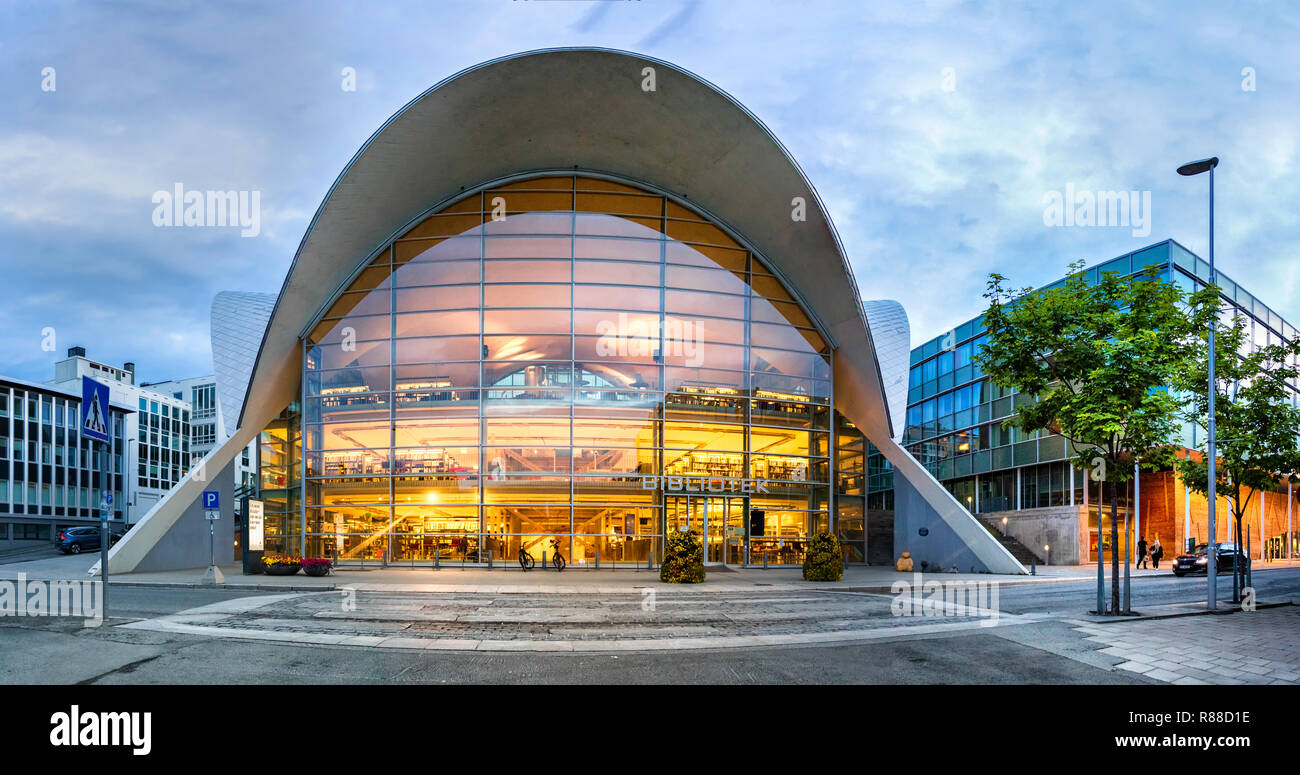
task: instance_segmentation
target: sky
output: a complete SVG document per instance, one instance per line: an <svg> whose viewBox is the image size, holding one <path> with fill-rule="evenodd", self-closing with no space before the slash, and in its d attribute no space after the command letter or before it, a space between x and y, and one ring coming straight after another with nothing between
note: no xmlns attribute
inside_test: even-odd
<svg viewBox="0 0 1300 775"><path fill-rule="evenodd" d="M1216 265L1292 323L1300 325L1300 46L1300 6L1290 3L765 2L758 0L476 0L469 2L22 2L0 1L0 374L45 382L69 346L83 345L95 361L136 363L141 382L211 374L209 316L212 297L222 289L277 293L311 218L348 160L388 117L430 86L478 62L522 51L567 45L617 48L667 60L719 86L765 123L799 163L828 207L865 299L897 299L909 313L914 345L981 313L987 274L1002 272L1016 288L1050 283L1075 259L1096 263L1170 237L1204 257L1208 249L1207 179L1178 177L1179 164L1216 154ZM155 226L156 195L180 182L185 189L260 192L260 231L248 238L238 229ZM1068 224L1047 214L1055 195L1133 191L1143 223ZM345 67L355 72L355 90L345 89Z"/></svg>

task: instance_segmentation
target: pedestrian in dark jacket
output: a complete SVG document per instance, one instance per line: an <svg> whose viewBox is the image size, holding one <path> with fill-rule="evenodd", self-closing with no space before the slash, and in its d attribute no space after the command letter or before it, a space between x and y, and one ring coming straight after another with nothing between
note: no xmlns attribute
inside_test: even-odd
<svg viewBox="0 0 1300 775"><path fill-rule="evenodd" d="M1144 537L1140 537L1136 547L1136 568L1145 568L1148 558L1148 545Z"/></svg>
<svg viewBox="0 0 1300 775"><path fill-rule="evenodd" d="M1163 549L1157 536L1151 547L1151 556L1154 569L1159 569L1159 562L1163 555Z"/></svg>

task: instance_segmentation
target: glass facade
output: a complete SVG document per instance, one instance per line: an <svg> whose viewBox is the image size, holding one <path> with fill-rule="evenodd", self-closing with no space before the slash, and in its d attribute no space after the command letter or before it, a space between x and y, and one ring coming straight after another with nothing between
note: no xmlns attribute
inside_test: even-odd
<svg viewBox="0 0 1300 775"><path fill-rule="evenodd" d="M558 547L572 567L658 564L664 532L688 527L703 532L707 561L727 564L800 563L808 534L830 528L834 490L847 493L847 539L861 543L862 439L851 426L834 440L830 348L801 306L763 261L706 218L666 197L604 178L534 177L473 194L427 217L367 262L323 312L304 340L301 400L263 433L260 466L268 523L279 513L276 541L284 550L351 561L401 563L514 561L521 548L537 557Z"/></svg>
<svg viewBox="0 0 1300 775"><path fill-rule="evenodd" d="M1077 470L1072 470L1067 461L1070 455L1062 436L1043 432L1028 434L1001 425L1027 397L995 386L984 376L972 359L985 340L982 318L975 318L912 350L904 446L973 513L1083 504L1085 486L1090 487L1089 500L1095 505L1098 490ZM1155 264L1159 276L1180 286L1186 292L1206 287L1209 279L1209 264L1170 240L1110 260L1085 271L1093 283L1106 271L1129 277ZM1244 317L1252 344L1257 346L1295 340L1296 329L1218 270L1225 320L1235 314ZM869 499L885 496L893 488L891 476L871 476ZM1182 429L1180 443L1194 448L1204 430L1189 424ZM868 469L888 470L888 463L868 445ZM1130 494L1120 495L1121 515L1128 510ZM1092 547L1096 546L1096 515L1091 513ZM1300 386L1293 386L1292 400L1300 404ZM1102 530L1108 529L1110 516L1107 512Z"/></svg>

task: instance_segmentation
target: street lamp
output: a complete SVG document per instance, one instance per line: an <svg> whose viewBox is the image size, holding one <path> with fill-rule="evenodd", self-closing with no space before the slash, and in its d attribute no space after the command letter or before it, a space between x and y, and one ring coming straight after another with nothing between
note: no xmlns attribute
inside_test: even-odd
<svg viewBox="0 0 1300 775"><path fill-rule="evenodd" d="M1215 519L1217 494L1215 432L1215 397L1216 391L1215 368L1215 329L1217 322L1217 315L1210 323L1208 335L1208 429L1207 453L1208 461L1207 494L1208 505L1207 528L1209 534L1207 558L1208 607L1211 612L1217 610L1216 562L1217 549ZM1214 169L1220 161L1217 156L1184 164L1176 170L1182 176L1193 176L1209 171L1209 283L1213 286L1216 282L1214 258Z"/></svg>

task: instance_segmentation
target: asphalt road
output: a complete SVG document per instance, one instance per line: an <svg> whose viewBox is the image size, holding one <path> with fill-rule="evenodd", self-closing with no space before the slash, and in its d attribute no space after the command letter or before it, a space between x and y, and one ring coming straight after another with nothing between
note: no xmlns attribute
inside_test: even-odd
<svg viewBox="0 0 1300 775"><path fill-rule="evenodd" d="M0 625L0 643L8 657L0 667L0 683L119 684L185 683L198 684L406 684L481 683L521 685L538 684L844 684L1121 684L1148 683L1145 678L1043 651L1043 643L1079 641L1066 624L1046 622L1019 629L1018 640L982 632L955 637L924 637L902 641L810 647L680 652L648 652L611 655L429 652L292 645L120 631L114 632Z"/></svg>
<svg viewBox="0 0 1300 775"><path fill-rule="evenodd" d="M1101 655L1068 622L1057 620L951 634L914 635L864 643L679 652L630 652L617 655L425 652L355 647L313 646L213 638L105 627L89 630L73 620L0 618L0 683L120 684L139 683L254 684L381 683L628 684L684 683L899 684L1128 684L1152 682L1142 676L1111 669L1118 660ZM111 593L111 624L160 616L219 601L264 594L219 589L115 587ZM1095 603L1095 582L1061 582L1001 588L1000 606L1006 614L1051 613L1063 618L1081 615ZM1206 588L1205 578L1175 579L1172 575L1134 579L1133 607L1203 600ZM1300 600L1300 568L1257 572L1254 581L1260 601ZM1219 581L1223 600L1231 594L1231 578Z"/></svg>

